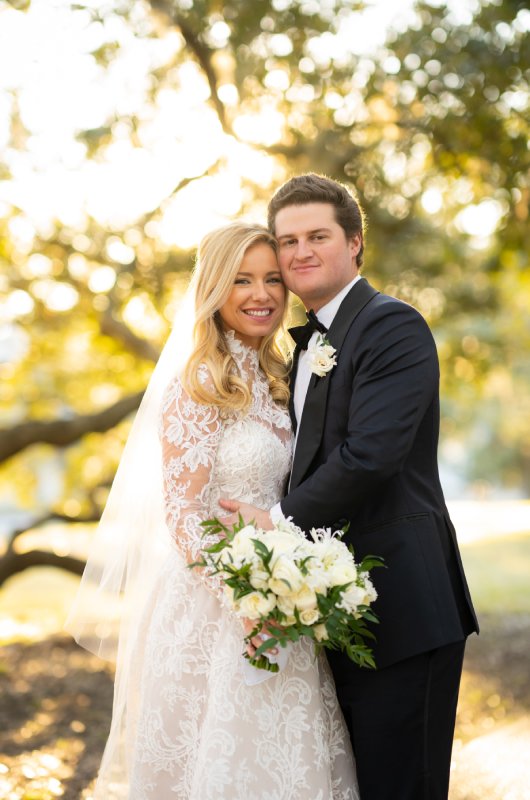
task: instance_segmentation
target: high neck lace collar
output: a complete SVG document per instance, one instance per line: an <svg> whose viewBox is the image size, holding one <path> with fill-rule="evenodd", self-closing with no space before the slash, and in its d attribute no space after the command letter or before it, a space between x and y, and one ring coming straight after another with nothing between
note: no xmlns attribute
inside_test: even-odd
<svg viewBox="0 0 530 800"><path fill-rule="evenodd" d="M257 368L259 365L259 359L258 350L242 342L236 335L235 331L229 330L225 332L226 340L231 353L235 361L240 365L246 362Z"/></svg>

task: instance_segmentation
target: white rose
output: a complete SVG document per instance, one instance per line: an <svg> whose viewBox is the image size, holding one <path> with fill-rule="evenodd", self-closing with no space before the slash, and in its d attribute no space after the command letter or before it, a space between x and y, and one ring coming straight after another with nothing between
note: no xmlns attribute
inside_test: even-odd
<svg viewBox="0 0 530 800"><path fill-rule="evenodd" d="M255 529L251 526L247 526L236 534L230 546L234 559L235 560L241 563L245 561L247 562L256 558L255 546L251 539L257 538Z"/></svg>
<svg viewBox="0 0 530 800"><path fill-rule="evenodd" d="M301 588L292 598L295 605L299 612L310 610L317 608L317 602L316 593L305 583Z"/></svg>
<svg viewBox="0 0 530 800"><path fill-rule="evenodd" d="M325 376L336 364L336 350L331 345L326 344L321 340L308 347L308 363L311 371L321 377Z"/></svg>
<svg viewBox="0 0 530 800"><path fill-rule="evenodd" d="M300 612L300 621L305 625L312 625L317 622L320 616L318 609L308 609Z"/></svg>
<svg viewBox="0 0 530 800"><path fill-rule="evenodd" d="M319 642L324 641L329 639L329 635L325 624L319 624L314 627L314 631L315 639Z"/></svg>
<svg viewBox="0 0 530 800"><path fill-rule="evenodd" d="M275 563L272 569L272 575L268 583L269 589L279 596L290 596L298 592L302 586L303 582L303 576L295 563L285 556L280 556Z"/></svg>
<svg viewBox="0 0 530 800"><path fill-rule="evenodd" d="M234 538L240 537L245 538L253 538L257 535L257 530L253 524L247 524L242 528L238 531Z"/></svg>
<svg viewBox="0 0 530 800"><path fill-rule="evenodd" d="M366 591L364 587L360 587L355 584L353 584L344 591L341 596L341 601L339 606L349 613L356 612L359 606L365 604L365 599L367 595Z"/></svg>
<svg viewBox="0 0 530 800"><path fill-rule="evenodd" d="M275 596L269 592L266 596L259 592L253 592L239 599L239 611L240 615L256 621L261 617L267 617L275 607L276 603Z"/></svg>
<svg viewBox="0 0 530 800"><path fill-rule="evenodd" d="M329 581L331 586L338 586L354 582L357 578L357 570L355 566L352 562L338 561L333 564L326 572Z"/></svg>
<svg viewBox="0 0 530 800"><path fill-rule="evenodd" d="M299 547L301 543L300 536L286 531L274 530L268 531L262 535L261 539L267 548L273 551L273 553L270 565L272 568L277 559L285 555L292 555Z"/></svg>
<svg viewBox="0 0 530 800"><path fill-rule="evenodd" d="M295 623L296 619L294 615L294 610L295 608L294 603L290 597L280 596L277 599L277 607L286 617L282 624L290 625Z"/></svg>
<svg viewBox="0 0 530 800"><path fill-rule="evenodd" d="M250 569L249 580L254 589L268 589L269 575L267 571L258 567Z"/></svg>

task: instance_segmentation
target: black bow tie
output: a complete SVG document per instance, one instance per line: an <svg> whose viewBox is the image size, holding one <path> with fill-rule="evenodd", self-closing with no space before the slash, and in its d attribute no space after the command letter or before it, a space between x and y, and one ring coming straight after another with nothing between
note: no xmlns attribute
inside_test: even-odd
<svg viewBox="0 0 530 800"><path fill-rule="evenodd" d="M312 309L307 312L306 313L308 321L305 325L292 328L289 329L289 333L292 337L299 348L303 350L307 349L310 340L314 332L317 331L324 335L328 332L328 328L319 321L314 311Z"/></svg>

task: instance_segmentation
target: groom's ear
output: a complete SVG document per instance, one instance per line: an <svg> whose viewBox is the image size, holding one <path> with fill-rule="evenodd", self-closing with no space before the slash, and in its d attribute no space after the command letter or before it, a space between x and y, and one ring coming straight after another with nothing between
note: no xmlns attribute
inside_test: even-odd
<svg viewBox="0 0 530 800"><path fill-rule="evenodd" d="M362 233L357 233L349 239L349 244L350 252L352 256L352 260L354 260L357 266L357 257L362 247Z"/></svg>

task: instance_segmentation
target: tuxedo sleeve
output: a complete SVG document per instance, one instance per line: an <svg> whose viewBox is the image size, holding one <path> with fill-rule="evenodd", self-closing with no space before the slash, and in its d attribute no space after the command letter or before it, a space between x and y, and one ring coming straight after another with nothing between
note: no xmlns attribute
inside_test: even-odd
<svg viewBox="0 0 530 800"><path fill-rule="evenodd" d="M433 402L439 397L439 369L435 343L427 324L415 309L397 301L390 301L370 314L358 337L347 337L339 359L351 357L353 370L352 385L336 391L350 391L346 436L331 451L323 463L281 501L282 512L303 529L334 524L339 519L351 519L369 493L374 493L390 478L401 470L413 445L421 421ZM431 457L436 458L437 431L428 445L434 450Z"/></svg>

